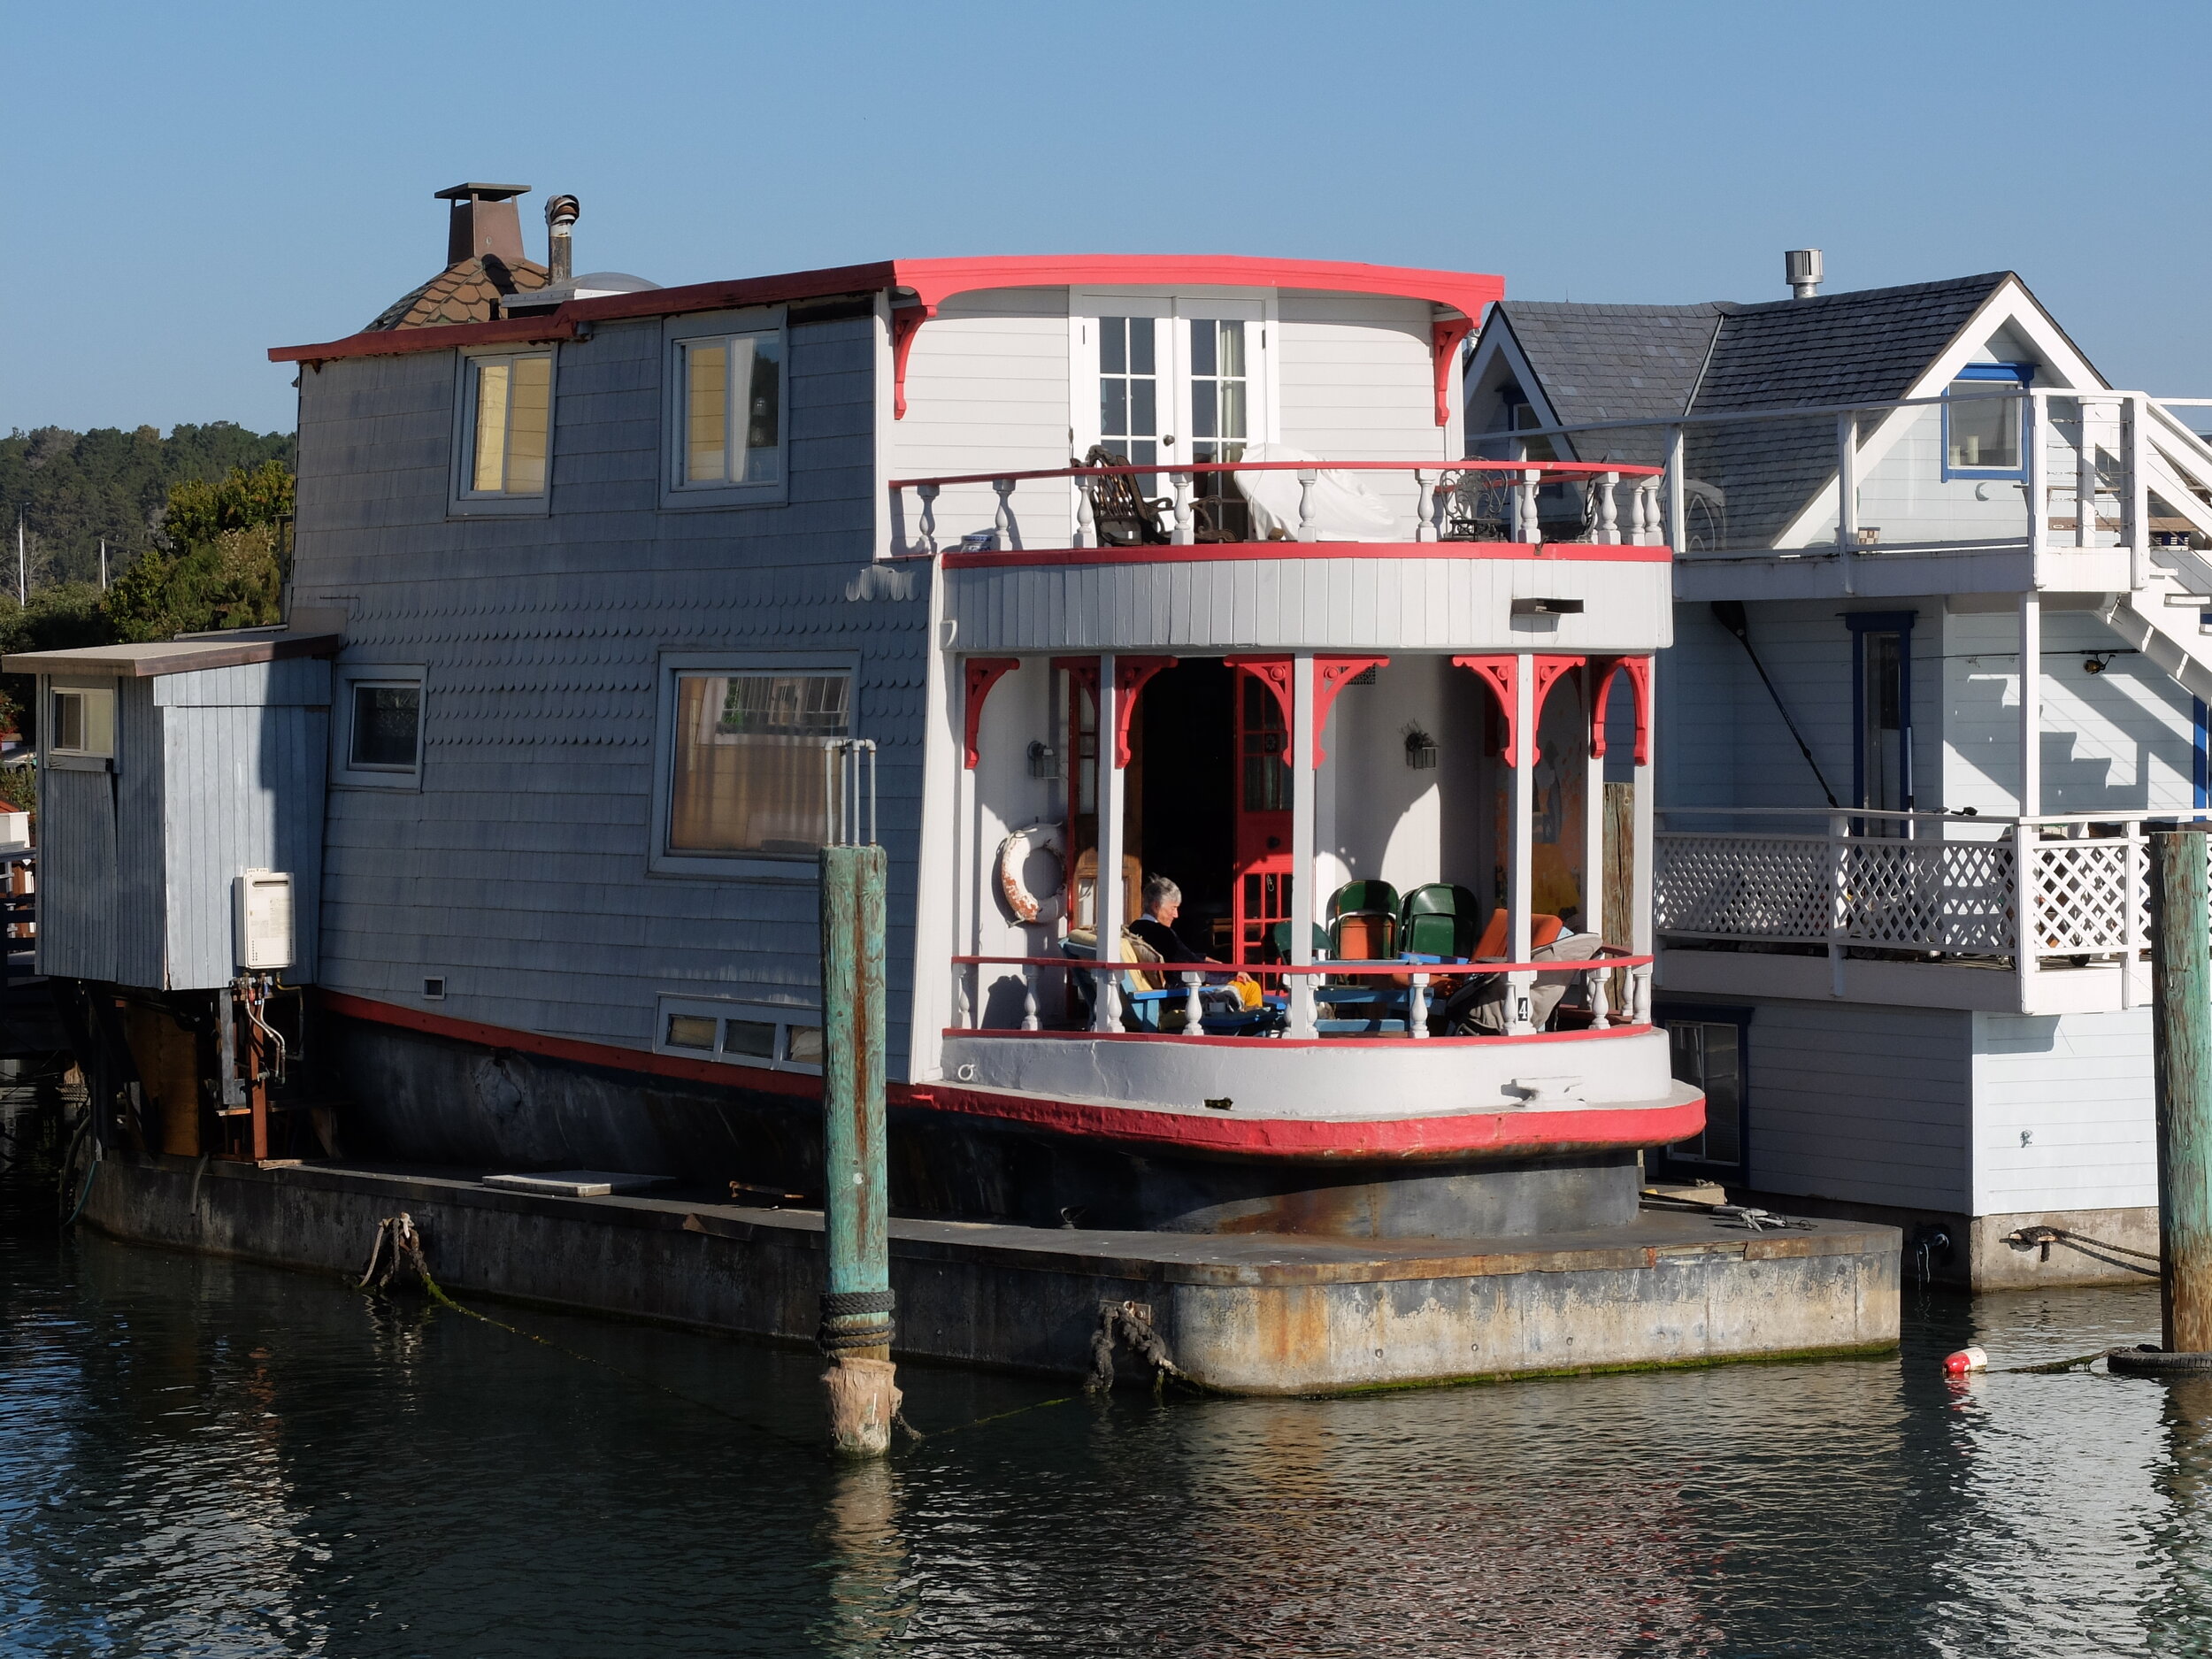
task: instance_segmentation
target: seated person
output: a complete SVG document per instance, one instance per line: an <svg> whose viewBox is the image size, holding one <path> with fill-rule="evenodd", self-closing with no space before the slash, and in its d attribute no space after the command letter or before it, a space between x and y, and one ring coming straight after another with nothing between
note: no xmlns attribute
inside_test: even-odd
<svg viewBox="0 0 2212 1659"><path fill-rule="evenodd" d="M1142 915L1127 924L1125 932L1150 947L1159 962L1202 964L1210 960L1187 945L1172 930L1183 899L1179 885L1164 876L1155 874L1144 880Z"/></svg>

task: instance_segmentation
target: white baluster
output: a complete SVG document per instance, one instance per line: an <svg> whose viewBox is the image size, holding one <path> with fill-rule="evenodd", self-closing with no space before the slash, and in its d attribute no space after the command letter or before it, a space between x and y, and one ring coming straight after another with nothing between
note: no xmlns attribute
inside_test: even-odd
<svg viewBox="0 0 2212 1659"><path fill-rule="evenodd" d="M1192 474L1178 472L1170 475L1173 496L1173 521L1171 541L1172 545L1191 545L1194 541L1191 498Z"/></svg>
<svg viewBox="0 0 2212 1659"><path fill-rule="evenodd" d="M1416 469L1415 475L1417 485L1417 527L1415 539L1418 542L1433 542L1439 539L1435 519L1437 504L1432 481L1434 475L1426 470Z"/></svg>
<svg viewBox="0 0 2212 1659"><path fill-rule="evenodd" d="M941 487L932 482L919 485L918 490L922 504L918 531L922 550L933 555L937 551L935 507Z"/></svg>
<svg viewBox="0 0 2212 1659"><path fill-rule="evenodd" d="M1541 532L1538 498L1538 490L1542 473L1537 469L1526 469L1522 473L1516 492L1517 540L1525 543L1535 543L1540 541Z"/></svg>
<svg viewBox="0 0 2212 1659"><path fill-rule="evenodd" d="M1096 539L1094 509L1090 492L1087 486L1088 480L1079 478L1075 480L1077 498L1077 526L1071 544L1077 548L1088 548L1097 545Z"/></svg>
<svg viewBox="0 0 2212 1659"><path fill-rule="evenodd" d="M972 1015L973 1004L969 987L971 964L955 964L953 969L953 1027L961 1030L972 1028Z"/></svg>
<svg viewBox="0 0 2212 1659"><path fill-rule="evenodd" d="M1185 1029L1186 1034L1197 1035L1202 1033L1202 1002L1199 988L1204 977L1201 972L1187 972L1179 976L1187 991L1184 1001Z"/></svg>
<svg viewBox="0 0 2212 1659"><path fill-rule="evenodd" d="M1023 964L1022 970L1024 990L1023 1016L1020 1028L1027 1033L1041 1029L1036 990L1036 970L1033 964Z"/></svg>
<svg viewBox="0 0 2212 1659"><path fill-rule="evenodd" d="M992 487L998 498L994 526L995 549L1003 550L1015 545L1013 522L1010 508L1010 498L1016 486L1016 480L1010 478L993 480Z"/></svg>
<svg viewBox="0 0 2212 1659"><path fill-rule="evenodd" d="M1595 1029L1609 1029L1609 983L1613 971L1609 967L1592 972L1587 977L1587 997L1592 1018L1592 1026Z"/></svg>
<svg viewBox="0 0 2212 1659"><path fill-rule="evenodd" d="M1533 970L1509 972L1506 976L1508 986L1507 1006L1507 1035L1527 1035L1534 1033L1532 995L1536 976Z"/></svg>
<svg viewBox="0 0 2212 1659"><path fill-rule="evenodd" d="M1317 529L1312 514L1312 493L1317 480L1317 470L1302 467L1296 472L1301 488L1299 510L1299 523L1296 538L1300 542L1311 543L1317 541Z"/></svg>
<svg viewBox="0 0 2212 1659"><path fill-rule="evenodd" d="M1632 1024L1648 1026L1652 1021L1652 967L1647 963L1631 971Z"/></svg>
<svg viewBox="0 0 2212 1659"><path fill-rule="evenodd" d="M1429 1036L1428 1019L1430 975L1425 972L1415 972L1410 977L1408 1002L1408 1025L1409 1038L1425 1039Z"/></svg>
<svg viewBox="0 0 2212 1659"><path fill-rule="evenodd" d="M1607 472L1598 480L1597 500L1598 509L1596 542L1606 545L1619 545L1621 537L1618 527L1617 495L1620 475L1617 472Z"/></svg>

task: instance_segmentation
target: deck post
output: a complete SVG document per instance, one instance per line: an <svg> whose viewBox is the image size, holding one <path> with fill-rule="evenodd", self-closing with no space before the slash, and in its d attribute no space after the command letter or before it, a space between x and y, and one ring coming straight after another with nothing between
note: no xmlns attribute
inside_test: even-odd
<svg viewBox="0 0 2212 1659"><path fill-rule="evenodd" d="M1645 752L1635 764L1632 793L1632 824L1630 935L1632 955L1655 956L1655 964L1630 970L1626 1009L1627 1023L1649 1023L1652 989L1656 977L1655 902L1655 853L1658 661L1655 656L1647 660Z"/></svg>
<svg viewBox="0 0 2212 1659"><path fill-rule="evenodd" d="M823 1377L833 1443L839 1451L859 1456L885 1454L901 1398L890 1355L894 1330L888 1264L885 1078L885 849L875 845L829 845L820 854L821 984L824 1031L824 1210L826 1271L818 1341L830 1363Z"/></svg>
<svg viewBox="0 0 2212 1659"><path fill-rule="evenodd" d="M1597 695L1602 686L1600 674L1611 675L1617 665L1600 662L1585 667L1583 673L1584 696L1583 704L1586 756L1586 807L1584 830L1584 875L1582 884L1583 930L1606 938L1609 921L1604 913L1605 832L1605 757L1601 752L1594 716Z"/></svg>
<svg viewBox="0 0 2212 1659"><path fill-rule="evenodd" d="M1291 749L1292 795L1291 965L1303 967L1313 963L1312 933L1316 918L1317 831L1314 657L1310 651L1294 655ZM1307 974L1290 975L1290 1036L1309 1039L1316 1035L1313 975Z"/></svg>
<svg viewBox="0 0 2212 1659"><path fill-rule="evenodd" d="M2163 1347L2170 1353L2212 1352L2212 929L2208 929L2207 841L2196 830L2161 830L2151 833L2152 939Z"/></svg>
<svg viewBox="0 0 2212 1659"><path fill-rule="evenodd" d="M1516 706L1511 828L1512 853L1509 874L1509 953L1512 962L1525 963L1532 958L1532 854L1533 758L1537 751L1532 653L1517 653L1515 679ZM1507 1033L1525 1035L1532 1031L1533 972L1519 971L1508 973Z"/></svg>
<svg viewBox="0 0 2212 1659"><path fill-rule="evenodd" d="M1859 423L1855 411L1837 418L1839 515L1838 553L1843 593L1847 595L1855 594L1855 563L1859 539L1858 504Z"/></svg>
<svg viewBox="0 0 2212 1659"><path fill-rule="evenodd" d="M2039 746L2041 704L2039 592L2032 587L2022 593L2019 601L2020 670L2019 707L2020 778L2020 813L2023 818L2036 818L2043 812Z"/></svg>
<svg viewBox="0 0 2212 1659"><path fill-rule="evenodd" d="M1668 541L1674 558L1686 557L1686 508L1685 429L1678 426L1668 429L1666 436L1665 483Z"/></svg>
<svg viewBox="0 0 2212 1659"><path fill-rule="evenodd" d="M1121 932L1124 787L1125 780L1118 761L1118 693L1115 655L1101 655L1097 694L1097 757L1096 766L1097 859L1093 906L1098 963L1108 965L1118 960ZM1103 1033L1121 1031L1118 997L1120 974L1110 970L1094 974L1094 1029Z"/></svg>

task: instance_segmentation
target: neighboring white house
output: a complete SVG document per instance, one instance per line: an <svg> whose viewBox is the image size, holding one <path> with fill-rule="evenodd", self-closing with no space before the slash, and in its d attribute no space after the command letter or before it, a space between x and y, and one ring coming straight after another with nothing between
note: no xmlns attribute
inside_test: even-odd
<svg viewBox="0 0 2212 1659"><path fill-rule="evenodd" d="M1749 305L1620 306L1506 302L1493 310L1465 380L1471 454L1665 465L1677 604L1675 643L1660 659L1661 822L1655 847L1660 1014L1674 1033L1678 1075L1704 1082L1713 1110L1706 1134L1665 1157L1784 1204L1902 1222L1916 1266L1978 1286L2139 1276L2156 1244L2148 969L2145 956L2143 820L2206 808L2206 698L2212 691L2212 453L2172 403L2113 389L2016 275L2005 273Z"/></svg>

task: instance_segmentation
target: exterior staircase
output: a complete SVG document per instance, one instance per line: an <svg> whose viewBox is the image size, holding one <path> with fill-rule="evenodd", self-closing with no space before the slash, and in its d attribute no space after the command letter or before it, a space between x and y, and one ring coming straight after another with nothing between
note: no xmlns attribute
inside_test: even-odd
<svg viewBox="0 0 2212 1659"><path fill-rule="evenodd" d="M2117 634L2200 700L2212 704L2212 549L2152 545L2142 570L2143 587L2116 596L2103 618ZM2140 450L2154 516L2185 520L2199 538L2212 543L2212 447L2162 403L2146 398L2147 427Z"/></svg>

